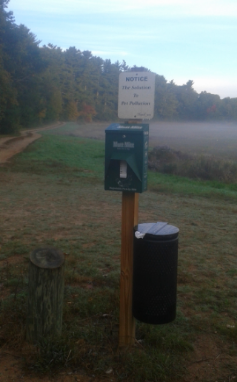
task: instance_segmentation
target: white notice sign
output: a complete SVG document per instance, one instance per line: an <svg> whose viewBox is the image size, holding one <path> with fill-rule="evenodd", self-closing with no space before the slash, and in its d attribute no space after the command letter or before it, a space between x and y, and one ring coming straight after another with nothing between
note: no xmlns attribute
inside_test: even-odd
<svg viewBox="0 0 237 382"><path fill-rule="evenodd" d="M122 119L152 119L154 115L154 105L155 83L155 73L149 72L137 72L124 72L120 73L119 80L118 108L118 117Z"/></svg>

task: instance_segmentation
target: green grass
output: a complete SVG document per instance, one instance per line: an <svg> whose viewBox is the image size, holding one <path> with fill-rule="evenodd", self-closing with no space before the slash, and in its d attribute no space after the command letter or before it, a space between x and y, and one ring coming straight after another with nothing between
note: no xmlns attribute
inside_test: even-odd
<svg viewBox="0 0 237 382"><path fill-rule="evenodd" d="M163 174L154 172L149 172L148 177L149 190L157 192L166 192L172 194L178 194L182 196L192 195L196 196L211 197L219 197L236 199L237 195L237 184L228 184L220 182L214 181L208 181L194 180L187 178L174 175Z"/></svg>
<svg viewBox="0 0 237 382"><path fill-rule="evenodd" d="M70 177L74 179L79 178L100 180L103 183L104 171L104 143L97 140L59 135L51 135L48 131L43 133L43 137L28 148L25 152L18 155L14 162L14 166L13 171L21 171L40 175L43 174L58 178L63 177L62 182L67 182ZM194 180L187 178L174 175L163 174L149 171L148 178L148 189L152 191L184 195L192 195L208 197L216 196L222 197L233 198L237 198L237 183L229 184L223 182ZM60 128L62 132L75 127L69 124Z"/></svg>
<svg viewBox="0 0 237 382"><path fill-rule="evenodd" d="M179 227L178 303L176 320L172 323L160 326L149 325L138 322L136 326L136 344L132 349L118 350L120 251L121 193L103 191L104 156L104 145L101 141L61 135L51 134L49 130L43 137L14 158L10 164L0 168L0 226L0 282L2 289L0 312L0 331L1 345L13 349L21 349L24 343L25 323L27 311L28 257L32 250L43 245L59 247L66 255L64 313L62 338L58 340L46 339L38 343L34 350L25 355L25 370L36 373L56 373L63 370L83 371L89 376L105 377L118 380L139 381L178 381L189 380L189 367L197 362L195 350L202 338L211 342L210 349L217 349L217 353L209 354L209 358L215 360L219 353L218 379L226 380L235 374L235 359L237 355L236 332L237 315L236 310L237 287L236 258L236 219L237 209L236 204L237 190L235 185L213 182L196 181L180 177L149 172L149 191L140 195L139 208L139 222L166 221ZM215 381L213 375L196 373L197 380ZM105 373L112 368L112 374Z"/></svg>
<svg viewBox="0 0 237 382"><path fill-rule="evenodd" d="M85 138L84 139L60 136L52 136L45 134L41 139L29 147L25 152L20 154L15 161L14 171L22 171L37 174L44 174L58 177L62 175L66 175L75 177L92 178L101 179L103 175L103 163L104 159L103 148L104 146L102 142L93 141Z"/></svg>

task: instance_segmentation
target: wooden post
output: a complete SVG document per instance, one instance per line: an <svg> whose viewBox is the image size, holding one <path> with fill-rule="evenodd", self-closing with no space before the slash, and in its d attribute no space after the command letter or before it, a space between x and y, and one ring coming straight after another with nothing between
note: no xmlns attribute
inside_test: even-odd
<svg viewBox="0 0 237 382"><path fill-rule="evenodd" d="M29 278L28 295L28 310L26 336L27 340L31 342L36 342L45 337L53 337L60 336L62 328L62 317L64 290L64 256L62 252L54 248L39 248L32 252L30 256Z"/></svg>
<svg viewBox="0 0 237 382"><path fill-rule="evenodd" d="M122 192L122 219L121 242L121 264L120 287L120 313L119 336L119 346L126 346L134 344L135 340L135 320L132 314L132 289L133 267L133 234L134 226L138 224L138 204L139 194L131 192Z"/></svg>

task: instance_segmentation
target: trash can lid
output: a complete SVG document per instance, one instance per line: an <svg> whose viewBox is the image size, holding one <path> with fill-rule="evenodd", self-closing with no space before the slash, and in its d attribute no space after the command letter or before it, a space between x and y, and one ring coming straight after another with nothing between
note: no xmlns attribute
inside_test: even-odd
<svg viewBox="0 0 237 382"><path fill-rule="evenodd" d="M165 240L169 239L173 239L177 237L180 230L176 227L168 224L168 222L157 222L155 223L148 223L138 224L135 228L135 234L136 238L142 238L146 237L148 239L159 240L165 239Z"/></svg>

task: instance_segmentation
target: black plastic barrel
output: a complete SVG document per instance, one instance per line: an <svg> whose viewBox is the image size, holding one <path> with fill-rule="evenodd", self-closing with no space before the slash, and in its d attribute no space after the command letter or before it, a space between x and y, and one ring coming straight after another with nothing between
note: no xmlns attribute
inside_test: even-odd
<svg viewBox="0 0 237 382"><path fill-rule="evenodd" d="M137 225L134 230L134 249L133 272L133 316L137 319L143 322L153 324L163 324L168 323L174 320L176 316L177 284L178 243L178 237L179 229L176 227L163 222L147 223Z"/></svg>

